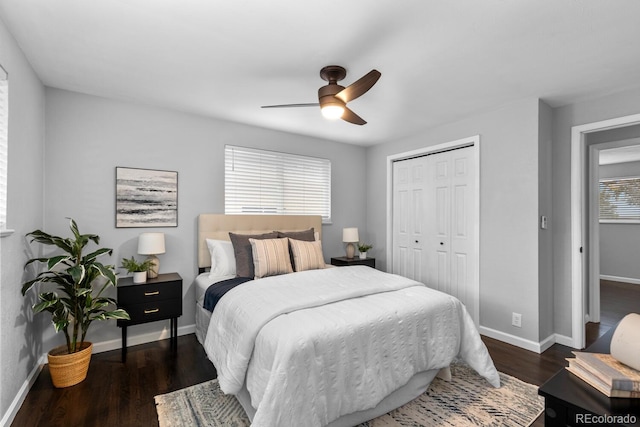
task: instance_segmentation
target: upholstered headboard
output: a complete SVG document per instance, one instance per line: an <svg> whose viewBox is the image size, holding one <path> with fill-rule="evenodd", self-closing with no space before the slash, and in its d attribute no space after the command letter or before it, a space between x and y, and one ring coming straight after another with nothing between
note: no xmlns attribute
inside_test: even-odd
<svg viewBox="0 0 640 427"><path fill-rule="evenodd" d="M322 216L298 215L236 215L214 214L199 214L198 219L198 266L200 270L211 266L211 259L205 239L230 240L228 232L242 234L254 234L275 231L295 231L306 230L312 227L322 238Z"/></svg>

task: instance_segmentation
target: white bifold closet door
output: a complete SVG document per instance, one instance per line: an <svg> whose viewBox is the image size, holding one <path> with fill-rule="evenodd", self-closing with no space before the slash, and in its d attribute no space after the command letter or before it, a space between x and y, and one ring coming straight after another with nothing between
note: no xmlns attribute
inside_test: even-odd
<svg viewBox="0 0 640 427"><path fill-rule="evenodd" d="M476 294L471 286L477 286L473 279L475 268L475 238L474 227L476 223L474 204L475 176L473 156L475 152L472 146L449 151L393 162L393 272L424 283L428 286L455 296L461 300L470 312L476 307L472 300Z"/></svg>

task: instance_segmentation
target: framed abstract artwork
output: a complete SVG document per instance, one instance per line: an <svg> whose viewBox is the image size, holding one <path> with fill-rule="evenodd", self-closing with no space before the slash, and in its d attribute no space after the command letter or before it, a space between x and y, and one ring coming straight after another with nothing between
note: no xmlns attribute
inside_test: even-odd
<svg viewBox="0 0 640 427"><path fill-rule="evenodd" d="M178 197L178 173L174 171L155 170L123 167L116 167L116 228L157 227L177 227L178 213L177 205Z"/></svg>

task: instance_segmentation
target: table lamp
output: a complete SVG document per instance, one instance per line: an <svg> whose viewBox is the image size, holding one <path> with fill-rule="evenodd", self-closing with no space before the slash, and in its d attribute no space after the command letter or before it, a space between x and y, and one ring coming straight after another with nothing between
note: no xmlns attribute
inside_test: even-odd
<svg viewBox="0 0 640 427"><path fill-rule="evenodd" d="M355 253L355 247L353 243L359 242L358 228L353 227L348 228L343 228L343 242L347 243L346 250L346 257L349 259L353 258Z"/></svg>
<svg viewBox="0 0 640 427"><path fill-rule="evenodd" d="M155 278L158 276L159 266L159 258L155 255L165 253L165 244L164 233L158 232L150 232L148 233L143 233L139 236L138 245L138 254L144 255L148 255L148 259L151 260L152 264L148 271L147 278Z"/></svg>

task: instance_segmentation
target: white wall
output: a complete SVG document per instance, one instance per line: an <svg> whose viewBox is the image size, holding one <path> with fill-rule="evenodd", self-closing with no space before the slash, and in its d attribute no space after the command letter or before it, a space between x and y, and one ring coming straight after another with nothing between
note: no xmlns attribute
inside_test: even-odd
<svg viewBox="0 0 640 427"><path fill-rule="evenodd" d="M8 137L9 155L8 178L8 226L15 230L14 234L0 238L0 417L5 422L10 413L10 406L43 352L41 334L43 319L32 321L31 300L23 298L20 292L20 285L24 279L23 266L27 259L24 234L43 226L43 177L44 133L44 88L3 23L0 20L0 63L9 73L9 130Z"/></svg>
<svg viewBox="0 0 640 427"><path fill-rule="evenodd" d="M378 249L377 256L383 269L387 264L383 250L386 245L386 199L380 196L380 188L386 188L386 158L390 155L480 134L480 324L489 330L537 343L539 338L538 288L539 284L538 257L539 169L539 121L540 107L538 99L529 99L456 122L427 130L413 137L369 148L367 152L368 183L367 188L367 229ZM522 329L511 326L511 312L522 313Z"/></svg>
<svg viewBox="0 0 640 427"><path fill-rule="evenodd" d="M194 324L195 297L192 282L197 272L196 249L196 218L199 213L224 213L224 144L232 144L327 158L332 161L332 210L333 224L323 226L323 245L326 259L344 254L341 238L342 228L348 226L360 227L365 239L365 193L361 190L365 173L365 150L361 147L246 126L152 107L121 102L55 89L46 88L46 141L45 226L47 231L56 234L69 232L66 217L72 217L78 222L81 232L100 234L102 245L115 250L111 261L119 265L122 258L135 255L137 236L143 231L156 230L166 233L166 253L160 256L161 272L178 271L184 279L183 315L179 320L179 327ZM178 171L178 227L154 229L115 229L115 170L117 166ZM88 335L91 341L101 342L120 339L120 331L112 321L93 323ZM136 326L129 329L130 342L135 342L136 335L158 332L169 326L168 321ZM45 331L44 348L50 348L63 340L50 328Z"/></svg>
<svg viewBox="0 0 640 427"><path fill-rule="evenodd" d="M552 132L553 110L541 100L540 103L538 130L539 146L539 169L538 220L542 216L547 217L547 229L539 228L538 266L539 282L539 340L544 340L553 334L553 309L554 305L553 298L553 235L554 231L552 213L552 198L553 190L552 167Z"/></svg>

